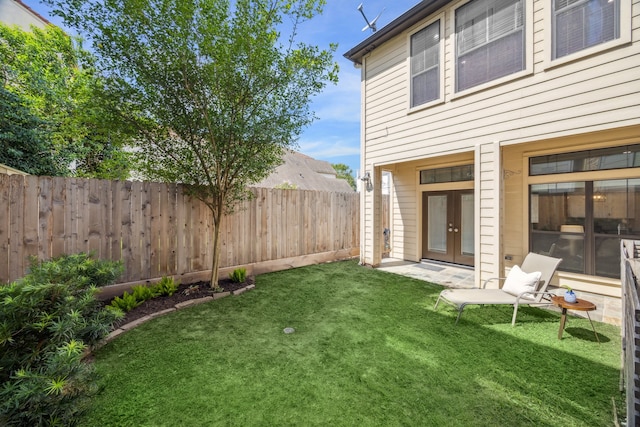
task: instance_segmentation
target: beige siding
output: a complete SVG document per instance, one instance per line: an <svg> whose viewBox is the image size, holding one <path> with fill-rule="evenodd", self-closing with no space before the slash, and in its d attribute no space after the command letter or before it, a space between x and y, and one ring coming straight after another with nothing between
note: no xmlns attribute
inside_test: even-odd
<svg viewBox="0 0 640 427"><path fill-rule="evenodd" d="M494 277L500 277L500 230L499 226L500 210L500 189L501 185L500 172L500 155L498 142L478 145L476 153L475 205L476 228L475 235L475 257L476 283Z"/></svg>
<svg viewBox="0 0 640 427"><path fill-rule="evenodd" d="M0 173L5 174L11 175L14 174L25 175L29 175L26 173L21 171L5 165L4 164L0 164Z"/></svg>
<svg viewBox="0 0 640 427"><path fill-rule="evenodd" d="M548 45L549 1L534 0L528 14L527 24L532 25L527 42L531 52L527 59L530 64L530 74L462 96L454 94L454 62L451 5L433 15L444 13L443 24L445 28L444 102L427 108L409 111L408 35L433 18L429 17L409 30L375 49L363 59L363 116L362 131L363 145L362 166L364 170L373 170L373 166L391 170L394 175L394 192L392 207L392 256L417 261L421 255L421 187L418 183L417 172L421 166L434 165L456 153L476 153L476 204L478 268L483 276L502 268L502 256L512 256L506 266L520 262L526 253L526 180L522 154L529 143L567 138L566 145L582 143L571 139L581 135L604 135L616 129L630 129L640 124L640 1L632 0L630 16L622 16L623 25L631 21L631 42L550 67ZM367 253L373 231L370 214L373 210L372 192L363 195L362 245ZM500 148L519 147L505 153L500 174ZM500 221L500 205L507 223Z"/></svg>
<svg viewBox="0 0 640 427"><path fill-rule="evenodd" d="M408 32L374 50L366 59L366 113L364 129L367 146L367 163L387 164L405 161L413 158L433 156L453 150L468 150L478 144L499 141L502 145L595 131L640 123L638 112L640 93L640 44L637 39L640 35L640 2L636 1L633 7L634 43L556 67L544 69L545 60L544 1L535 1L533 18L534 74L483 91L452 99L453 57L450 42L446 44L446 103L408 114L408 100L409 86L407 50ZM451 40L450 8L445 10L446 40Z"/></svg>
<svg viewBox="0 0 640 427"><path fill-rule="evenodd" d="M0 0L0 21L8 25L16 25L27 31L30 30L31 25L40 28L44 28L48 22L38 15L32 10L19 3L14 0Z"/></svg>

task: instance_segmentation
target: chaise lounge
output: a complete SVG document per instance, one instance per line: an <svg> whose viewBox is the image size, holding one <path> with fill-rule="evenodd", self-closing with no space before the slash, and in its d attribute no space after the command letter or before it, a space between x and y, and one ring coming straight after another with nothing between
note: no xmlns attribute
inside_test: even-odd
<svg viewBox="0 0 640 427"><path fill-rule="evenodd" d="M562 259L534 253L529 253L525 258L521 267L513 266L506 278L490 278L484 282L482 288L464 289L446 289L441 292L433 309L436 310L441 300L456 307L459 311L456 320L457 324L464 309L467 305L514 305L514 310L512 320L512 327L515 323L519 305L551 305L550 294L547 290L549 283ZM486 289L486 285L493 280L505 281L501 289Z"/></svg>

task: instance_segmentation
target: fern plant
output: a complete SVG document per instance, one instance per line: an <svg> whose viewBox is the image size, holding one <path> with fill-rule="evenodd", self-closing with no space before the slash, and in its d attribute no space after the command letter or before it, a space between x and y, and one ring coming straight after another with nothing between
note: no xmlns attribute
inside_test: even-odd
<svg viewBox="0 0 640 427"><path fill-rule="evenodd" d="M137 285L132 287L132 294L137 301L141 303L145 301L153 298L157 296L157 294L153 288L145 285Z"/></svg>
<svg viewBox="0 0 640 427"><path fill-rule="evenodd" d="M129 294L126 290L122 296L123 297L116 297L111 301L110 306L119 310L125 313L130 311L134 308L140 305L143 301L138 300L133 294Z"/></svg>
<svg viewBox="0 0 640 427"><path fill-rule="evenodd" d="M232 281L236 283L244 283L246 279L246 268L240 268L233 270L233 272L229 276Z"/></svg>
<svg viewBox="0 0 640 427"><path fill-rule="evenodd" d="M178 289L180 283L176 283L172 277L163 277L160 281L153 286L153 289L156 294L162 296L170 296L174 294Z"/></svg>

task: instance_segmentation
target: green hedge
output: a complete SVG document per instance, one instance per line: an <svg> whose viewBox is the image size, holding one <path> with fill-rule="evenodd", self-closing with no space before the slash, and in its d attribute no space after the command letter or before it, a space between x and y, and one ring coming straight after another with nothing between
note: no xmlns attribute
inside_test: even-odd
<svg viewBox="0 0 640 427"><path fill-rule="evenodd" d="M121 263L96 260L89 254L75 254L43 262L32 259L29 273L20 280L5 286L0 286L0 383L0 425L74 425L77 415L85 407L88 398L95 390L93 366L82 360L85 349L92 347L109 334L114 322L124 315L118 310L105 308L96 298L98 287L113 283L122 272Z"/></svg>

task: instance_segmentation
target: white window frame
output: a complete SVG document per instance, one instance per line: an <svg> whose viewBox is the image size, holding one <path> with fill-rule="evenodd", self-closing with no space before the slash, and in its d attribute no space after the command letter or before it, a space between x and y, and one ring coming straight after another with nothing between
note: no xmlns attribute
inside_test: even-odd
<svg viewBox="0 0 640 427"><path fill-rule="evenodd" d="M443 103L445 99L445 36L445 28L446 24L444 12L435 16L430 20L411 30L407 35L406 43L407 47L407 72L408 86L407 107L409 113L419 111ZM411 58L411 48L412 36L436 22L439 21L439 71L438 75L439 81L439 94L438 98L416 106L412 106L413 88L412 86L413 82Z"/></svg>
<svg viewBox="0 0 640 427"><path fill-rule="evenodd" d="M451 52L452 56L450 68L452 74L451 99L463 97L493 87L505 84L533 74L534 51L533 46L533 0L524 0L525 13L524 14L524 53L525 65L524 69L518 72L489 81L458 92L455 91L457 83L457 59L456 54L457 50L456 15L456 10L472 0L463 0L455 5L451 10L449 18L449 26L451 29Z"/></svg>
<svg viewBox="0 0 640 427"><path fill-rule="evenodd" d="M559 58L553 60L554 44L554 27L555 23L553 5L551 0L545 2L543 7L547 10L544 15L545 19L545 29L544 36L546 41L545 46L545 59L544 68L548 69L578 60L613 49L622 45L631 43L632 29L631 0L620 0L619 10L620 14L619 21L619 38L603 43L595 45Z"/></svg>

